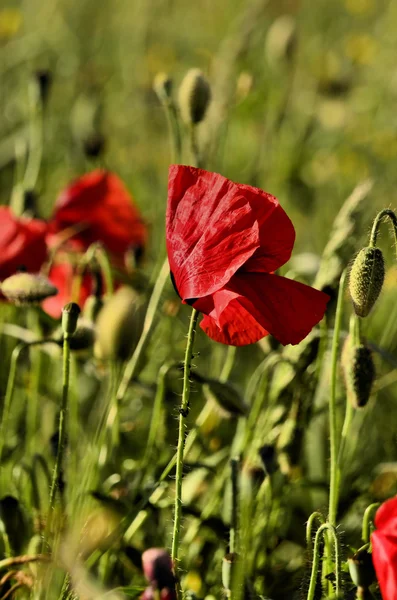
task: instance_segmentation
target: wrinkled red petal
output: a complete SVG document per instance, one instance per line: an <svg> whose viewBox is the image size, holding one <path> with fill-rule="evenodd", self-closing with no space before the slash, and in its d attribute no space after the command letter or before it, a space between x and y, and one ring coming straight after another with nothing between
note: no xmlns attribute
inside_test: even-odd
<svg viewBox="0 0 397 600"><path fill-rule="evenodd" d="M284 345L289 344L298 344L323 317L329 297L325 294L311 287L289 279L272 274L238 272L223 289L215 293L211 297L197 300L193 306L207 315L199 325L213 339L222 343L239 346L254 343L263 337L269 332Z"/></svg>
<svg viewBox="0 0 397 600"><path fill-rule="evenodd" d="M260 246L244 265L244 271L253 272L263 272L270 273L276 270L286 263L290 258L295 240L295 232L293 224L275 197L257 188L241 184L237 184L239 188L247 197L255 214L259 224L260 240Z"/></svg>
<svg viewBox="0 0 397 600"><path fill-rule="evenodd" d="M374 531L371 537L373 551L372 553L373 563L381 591L383 600L395 600L397 597L397 537L385 534L379 531Z"/></svg>
<svg viewBox="0 0 397 600"><path fill-rule="evenodd" d="M169 170L168 204L167 208L166 225L167 250L171 270L173 274L178 292L183 300L205 296L221 288L259 247L259 226L255 214L247 197L239 189L237 185L218 174L186 166L172 165ZM269 211L274 210L274 205L269 203Z"/></svg>
<svg viewBox="0 0 397 600"><path fill-rule="evenodd" d="M72 265L67 262L52 265L49 275L49 279L58 288L58 294L48 298L42 303L42 307L45 312L54 318L60 318L61 316L63 307L72 300L76 302L76 298L72 298L73 290L74 271ZM85 275L82 279L79 295L77 302L82 309L85 302L91 291L92 284L90 275Z"/></svg>
<svg viewBox="0 0 397 600"><path fill-rule="evenodd" d="M389 535L394 535L397 539L397 496L388 500L382 504L379 508L376 513L375 520L375 525L377 530L383 531Z"/></svg>
<svg viewBox="0 0 397 600"><path fill-rule="evenodd" d="M0 207L0 281L14 274L20 266L24 266L28 272L38 272L46 259L47 255L47 250L45 239L47 228L46 222L36 219L18 218L14 215L9 207Z"/></svg>
<svg viewBox="0 0 397 600"><path fill-rule="evenodd" d="M99 241L112 253L122 255L131 247L143 247L147 239L147 230L131 197L123 183L115 174L101 170L96 170L83 176L66 188L57 200L51 226L52 233L56 233L69 228L77 228L73 239L81 244L81 249L86 249L90 244Z"/></svg>

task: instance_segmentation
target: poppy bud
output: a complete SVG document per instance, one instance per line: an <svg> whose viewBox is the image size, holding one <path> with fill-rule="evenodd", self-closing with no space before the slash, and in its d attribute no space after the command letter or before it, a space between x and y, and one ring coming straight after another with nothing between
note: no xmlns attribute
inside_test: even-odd
<svg viewBox="0 0 397 600"><path fill-rule="evenodd" d="M269 29L266 40L265 50L268 61L275 66L279 62L285 60L289 62L293 59L296 49L297 44L296 27L295 19L288 15L283 15L276 19Z"/></svg>
<svg viewBox="0 0 397 600"><path fill-rule="evenodd" d="M362 249L357 256L354 262L350 273L349 286L350 293L356 314L361 317L365 317L369 314L375 303L381 291L383 285L385 274L385 266L382 251L378 248L371 246Z"/></svg>
<svg viewBox="0 0 397 600"><path fill-rule="evenodd" d="M52 75L50 71L46 69L40 69L35 72L34 76L37 84L40 97L42 104L45 104L48 98L48 97L52 82Z"/></svg>
<svg viewBox="0 0 397 600"><path fill-rule="evenodd" d="M95 323L97 318L100 311L103 307L103 300L95 295L91 295L87 297L84 306L84 316L89 322Z"/></svg>
<svg viewBox="0 0 397 600"><path fill-rule="evenodd" d="M98 158L103 154L106 144L105 138L102 134L97 132L93 132L88 134L83 140L83 149L85 154L87 158Z"/></svg>
<svg viewBox="0 0 397 600"><path fill-rule="evenodd" d="M92 347L94 343L95 339L95 331L90 321L83 320L79 320L76 329L74 333L70 338L70 349L75 351L88 349ZM54 334L53 337L59 345L62 345L64 340L64 336L62 328L58 328Z"/></svg>
<svg viewBox="0 0 397 600"><path fill-rule="evenodd" d="M124 360L130 356L139 340L142 331L144 316L144 310L145 306L143 298L134 290L127 286L121 286L113 296L106 301L97 318L97 338L94 349L95 355L101 359L119 358L120 360Z"/></svg>
<svg viewBox="0 0 397 600"><path fill-rule="evenodd" d="M375 377L375 368L371 351L365 344L353 345L350 336L346 340L342 354L342 365L348 398L355 409L364 407L368 402Z"/></svg>
<svg viewBox="0 0 397 600"><path fill-rule="evenodd" d="M45 299L58 293L58 289L43 275L37 275L24 272L20 272L5 279L1 285L1 291L6 298L17 305L32 305L40 302Z"/></svg>
<svg viewBox="0 0 397 600"><path fill-rule="evenodd" d="M352 580L355 585L360 588L367 588L376 581L376 577L372 559L372 554L368 552L368 548L362 548L355 553L352 557L348 559L349 572Z"/></svg>
<svg viewBox="0 0 397 600"><path fill-rule="evenodd" d="M62 328L64 336L71 336L76 332L78 318L81 311L77 303L71 302L64 306L62 313Z"/></svg>
<svg viewBox="0 0 397 600"><path fill-rule="evenodd" d="M185 76L180 86L178 97L182 120L187 124L197 124L203 120L211 99L211 89L209 84L202 72L198 69L190 69Z"/></svg>
<svg viewBox="0 0 397 600"><path fill-rule="evenodd" d="M171 98L172 92L173 82L171 78L164 72L160 72L155 76L153 84L153 88L160 101L161 102L166 104Z"/></svg>

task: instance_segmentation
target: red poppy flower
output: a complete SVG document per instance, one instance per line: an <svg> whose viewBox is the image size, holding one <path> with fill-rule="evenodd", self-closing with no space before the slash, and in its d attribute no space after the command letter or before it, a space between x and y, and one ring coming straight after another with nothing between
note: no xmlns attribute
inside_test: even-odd
<svg viewBox="0 0 397 600"><path fill-rule="evenodd" d="M53 218L50 225L52 233L58 233L66 229L76 230L72 240L79 245L81 250L85 250L93 243L98 241L102 242L106 249L117 257L123 257L128 249L143 249L147 239L147 229L130 195L121 180L113 173L98 169L83 176L74 182L63 191L56 201Z"/></svg>
<svg viewBox="0 0 397 600"><path fill-rule="evenodd" d="M326 294L300 283L272 273L289 260L295 239L294 227L275 197L257 188L233 182L218 174L187 166L171 165L169 173L169 189L166 224L167 248L172 278L177 291L183 302L188 303L205 315L199 326L213 339L226 344L239 346L256 342L271 332L283 345L299 343L323 317L329 298Z"/></svg>
<svg viewBox="0 0 397 600"><path fill-rule="evenodd" d="M373 532L371 537L373 562L381 590L383 600L395 600L397 597L397 496L382 504L376 514L375 521L376 531Z"/></svg>
<svg viewBox="0 0 397 600"><path fill-rule="evenodd" d="M63 307L73 299L73 292L74 276L75 272L72 265L66 261L59 263L54 263L51 267L49 275L50 280L58 290L57 294L44 300L42 307L45 312L54 318L60 318ZM92 286L92 280L89 274L83 276L80 287L79 293L79 297L74 299L82 309L87 298L91 292Z"/></svg>
<svg viewBox="0 0 397 600"><path fill-rule="evenodd" d="M144 574L150 585L141 596L141 600L150 600L155 598L154 590L160 590L160 599L169 600L176 600L175 585L175 577L173 571L173 567L171 558L167 550L160 548L151 548L142 553L142 563Z"/></svg>
<svg viewBox="0 0 397 600"><path fill-rule="evenodd" d="M29 272L38 272L46 258L47 254L47 249L45 239L47 228L47 224L43 221L36 219L30 219L22 217L17 218L9 207L3 206L0 209L0 281L12 275L22 266Z"/></svg>

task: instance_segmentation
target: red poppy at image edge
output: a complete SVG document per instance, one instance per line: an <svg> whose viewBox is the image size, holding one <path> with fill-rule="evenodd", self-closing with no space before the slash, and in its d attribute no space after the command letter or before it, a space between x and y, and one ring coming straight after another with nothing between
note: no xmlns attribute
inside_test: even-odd
<svg viewBox="0 0 397 600"><path fill-rule="evenodd" d="M397 596L397 496L385 502L384 502L377 512L375 518L375 525L376 529L371 536L373 562L380 588L383 600L396 600Z"/></svg>
<svg viewBox="0 0 397 600"><path fill-rule="evenodd" d="M200 325L207 335L214 340L225 344L240 346L254 343L270 333L282 344L298 344L324 316L329 296L309 286L274 274L276 270L289 260L295 240L295 232L292 223L275 197L257 188L233 182L218 174L188 166L171 165L169 171L168 200L166 222L167 251L172 278L176 289L183 302L190 304L204 315Z"/></svg>
<svg viewBox="0 0 397 600"><path fill-rule="evenodd" d="M67 229L75 230L72 238L75 249L85 250L94 242L102 242L105 248L117 258L121 257L130 249L143 248L147 241L147 228L127 189L118 176L105 170L98 169L84 175L73 182L62 191L55 204L53 216L49 224L50 234L58 234Z"/></svg>
<svg viewBox="0 0 397 600"><path fill-rule="evenodd" d="M19 268L23 268L30 272L38 272L47 257L46 235L47 233L47 223L41 220L15 216L10 208L5 206L0 206L0 281L14 274Z"/></svg>

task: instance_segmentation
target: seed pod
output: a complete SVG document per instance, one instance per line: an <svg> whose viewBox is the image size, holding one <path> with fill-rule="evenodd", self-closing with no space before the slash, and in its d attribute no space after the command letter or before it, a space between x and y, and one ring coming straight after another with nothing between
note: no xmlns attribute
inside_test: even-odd
<svg viewBox="0 0 397 600"><path fill-rule="evenodd" d="M353 345L349 336L345 343L342 354L342 364L348 399L356 409L364 407L368 403L376 373L371 350L365 344Z"/></svg>
<svg viewBox="0 0 397 600"><path fill-rule="evenodd" d="M370 246L362 249L357 256L354 262L350 273L349 286L350 293L356 314L361 317L367 317L375 303L381 291L383 285L385 274L385 266L382 251L378 248Z"/></svg>
<svg viewBox="0 0 397 600"><path fill-rule="evenodd" d="M127 286L121 286L113 296L106 301L97 318L97 337L94 349L94 353L97 358L105 360L115 358L122 360L127 359L135 348L139 340L143 326L145 304L143 298L134 290Z"/></svg>
<svg viewBox="0 0 397 600"><path fill-rule="evenodd" d="M21 272L11 276L4 280L1 285L1 291L6 298L17 305L31 305L39 303L45 299L58 293L58 289L44 276Z"/></svg>
<svg viewBox="0 0 397 600"><path fill-rule="evenodd" d="M76 332L78 318L81 311L79 305L73 302L69 302L71 303L66 304L62 310L62 328L64 336L71 336Z"/></svg>
<svg viewBox="0 0 397 600"><path fill-rule="evenodd" d="M209 84L202 72L198 69L190 69L185 76L180 86L178 96L182 120L188 125L192 124L195 125L203 120L211 99L211 89Z"/></svg>

